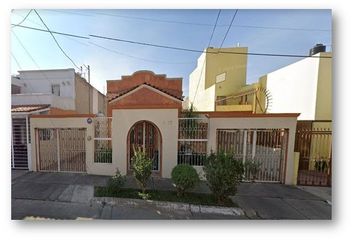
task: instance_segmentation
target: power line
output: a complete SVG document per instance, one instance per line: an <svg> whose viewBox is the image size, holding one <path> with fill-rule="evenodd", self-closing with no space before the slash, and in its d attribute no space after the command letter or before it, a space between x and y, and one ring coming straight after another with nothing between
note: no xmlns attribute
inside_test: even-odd
<svg viewBox="0 0 354 240"><path fill-rule="evenodd" d="M44 32L49 32L50 34L50 32L54 34L67 36L72 37L86 39L90 39L89 37L77 35L66 33L54 31L50 31L43 29L32 27L21 25L16 25L17 26L19 27L28 29L33 30ZM12 26L16 26L14 25L16 24L11 24Z"/></svg>
<svg viewBox="0 0 354 240"><path fill-rule="evenodd" d="M214 25L212 24L204 23L188 22L182 21L168 20L164 20L152 18L143 17L129 16L125 15L108 13L98 12L91 12L91 14L84 14L77 12L69 11L71 12L60 10L54 10L51 9L46 11L52 11L67 14L80 15L84 16L101 15L116 17L120 18L133 19L144 21L147 21L158 22L176 24L193 25L200 26L211 27ZM280 30L304 31L318 31L329 32L332 30L328 29L327 29L304 28L288 27L268 26L246 25L240 24L236 24L231 27L236 28L257 28L261 29ZM219 27L226 27L230 25L226 24L220 24L216 26Z"/></svg>
<svg viewBox="0 0 354 240"><path fill-rule="evenodd" d="M17 59L11 51L11 55L15 61L19 69L22 70L22 68Z"/></svg>
<svg viewBox="0 0 354 240"><path fill-rule="evenodd" d="M30 9L30 10L24 18L18 23L13 25L12 28L16 27L17 26L22 24L28 17L29 16L33 9Z"/></svg>
<svg viewBox="0 0 354 240"><path fill-rule="evenodd" d="M89 36L93 37L98 38L109 40L124 42L134 44L149 46L177 50L193 52L199 53L203 53L205 51L201 50L191 49L176 47L174 47L163 45L154 44L123 39L107 37L98 35L94 35L90 34ZM262 53L254 53L250 52L246 53L234 52L224 51L220 51L217 53L211 52L209 53L218 54L233 54L244 55L263 56L284 57L289 57L302 58L306 57L317 58L332 58L328 56L310 56L306 55L286 54ZM48 30L29 27L27 26L19 25L19 27L45 32L72 37L77 37L85 39L89 39L91 38L87 37L81 35L77 35L60 32L54 31L48 31Z"/></svg>
<svg viewBox="0 0 354 240"><path fill-rule="evenodd" d="M153 47L169 49L175 50L186 51L190 52L201 53L206 52L203 50L192 49L177 47L169 46L165 45L161 45L149 43L135 41L122 39L118 38L107 37L98 35L89 34L89 36L102 39L128 43ZM217 52L208 52L206 53L217 54L227 54L246 55L257 56L278 57L288 57L303 58L307 57L314 58L332 58L329 56L310 56L306 55L290 54L281 54L265 53L239 52L223 51L219 51Z"/></svg>
<svg viewBox="0 0 354 240"><path fill-rule="evenodd" d="M206 63L206 55L205 58L203 62L203 65L202 65L199 77L198 82L194 95L192 103L193 104L195 100L198 90L202 75L204 67ZM208 47L209 47L213 37L217 24L218 21L220 16L221 10L219 10L218 13L217 18L216 18L212 33L209 40L207 48Z"/></svg>
<svg viewBox="0 0 354 240"><path fill-rule="evenodd" d="M219 48L222 48L223 45L225 40L226 39L230 29L232 25L236 15L237 15L238 11L238 9L236 9L232 19L226 32L221 44Z"/></svg>
<svg viewBox="0 0 354 240"><path fill-rule="evenodd" d="M11 31L17 40L28 56L36 66L39 70L40 68L38 64L34 59L27 49L26 48L22 42L14 31Z"/></svg>
<svg viewBox="0 0 354 240"><path fill-rule="evenodd" d="M50 33L52 37L56 43L59 48L62 52L72 63L76 68L80 70L80 68L75 63L66 53L62 48L58 42L53 34L43 20L39 14L35 9L34 11L37 15L43 24Z"/></svg>
<svg viewBox="0 0 354 240"><path fill-rule="evenodd" d="M145 58L138 57L131 55L119 52L115 50L107 48L98 44L91 42L88 43L90 44L103 49L105 50L116 54L125 56L136 59L148 62L152 62L166 64L192 64L192 62L184 62L186 63L180 62L170 62L154 60Z"/></svg>

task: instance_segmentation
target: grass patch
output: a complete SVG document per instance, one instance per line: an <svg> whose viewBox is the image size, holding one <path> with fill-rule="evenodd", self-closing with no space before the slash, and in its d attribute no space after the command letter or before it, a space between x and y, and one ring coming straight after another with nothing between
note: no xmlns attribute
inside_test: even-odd
<svg viewBox="0 0 354 240"><path fill-rule="evenodd" d="M151 190L147 190L146 193L150 195L150 200L162 201L175 202L180 202L193 204L200 205L209 205L220 206L215 198L212 194L192 193L187 192L183 197L178 197L177 192L173 191L165 191ZM139 195L140 191L139 189L123 188L118 191L116 190L112 191L106 187L95 187L94 197L111 197L124 198L141 199L141 196ZM228 199L224 206L231 207L237 207L236 203L233 203L231 199Z"/></svg>

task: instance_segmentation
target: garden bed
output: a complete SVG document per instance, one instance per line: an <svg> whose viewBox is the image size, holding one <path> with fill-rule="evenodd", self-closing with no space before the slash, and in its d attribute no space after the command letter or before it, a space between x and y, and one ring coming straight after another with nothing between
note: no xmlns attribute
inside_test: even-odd
<svg viewBox="0 0 354 240"><path fill-rule="evenodd" d="M227 206L228 207L238 207L229 197L224 205L219 205L214 196L210 194L197 193L193 193L187 192L183 197L179 197L175 191L164 191L152 190L148 190L145 192L149 194L149 200L163 201L174 202L180 202L199 205ZM97 197L111 197L124 198L141 199L141 197L138 193L142 192L138 189L127 188L123 188L118 191L112 191L105 187L95 187L94 196Z"/></svg>

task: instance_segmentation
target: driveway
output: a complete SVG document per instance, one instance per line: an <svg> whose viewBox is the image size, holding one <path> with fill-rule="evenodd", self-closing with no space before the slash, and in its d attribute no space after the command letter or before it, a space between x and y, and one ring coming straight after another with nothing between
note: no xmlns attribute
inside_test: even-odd
<svg viewBox="0 0 354 240"><path fill-rule="evenodd" d="M312 194L295 187L276 184L260 184L256 183L250 184L240 184L238 194L232 198L247 215L226 215L211 213L206 211L197 213L186 210L175 210L158 208L153 205L144 203L138 201L133 204L123 204L121 199L120 204L109 205L104 202L98 202L93 200L93 192L94 186L104 186L110 177L73 173L48 173L13 171L12 178L12 219L33 219L38 218L61 219L331 219L331 206L323 199ZM170 185L170 180L159 179L154 181L152 186L168 189ZM209 191L203 183L197 190L202 192ZM129 188L134 183L131 178L127 183Z"/></svg>

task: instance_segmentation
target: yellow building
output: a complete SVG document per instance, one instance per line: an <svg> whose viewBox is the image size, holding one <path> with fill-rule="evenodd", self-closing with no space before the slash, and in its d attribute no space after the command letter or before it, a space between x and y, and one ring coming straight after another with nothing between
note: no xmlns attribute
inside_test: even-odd
<svg viewBox="0 0 354 240"><path fill-rule="evenodd" d="M246 84L247 60L248 47L235 47L233 48L207 48L198 60L197 66L190 75L189 80L189 108L192 104L195 110L200 111L240 111L265 112L264 105L266 105L262 96L266 94L262 87L262 82L249 85Z"/></svg>

